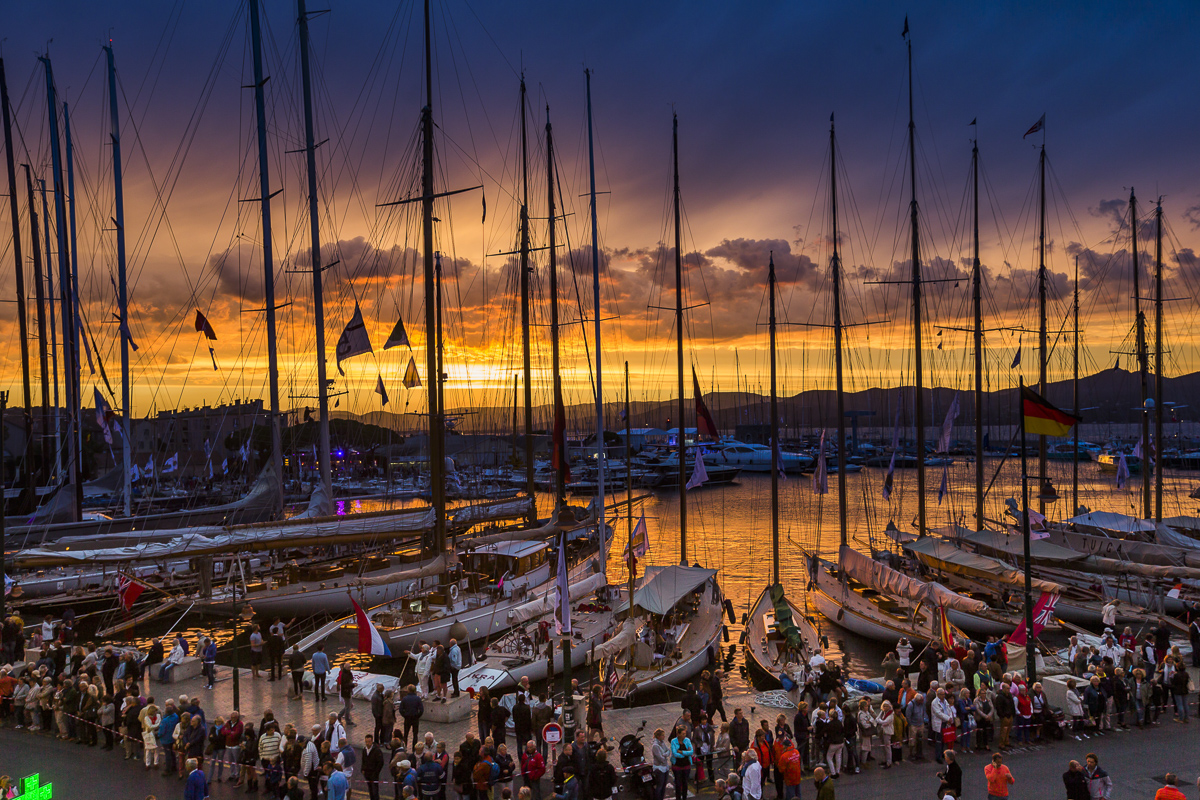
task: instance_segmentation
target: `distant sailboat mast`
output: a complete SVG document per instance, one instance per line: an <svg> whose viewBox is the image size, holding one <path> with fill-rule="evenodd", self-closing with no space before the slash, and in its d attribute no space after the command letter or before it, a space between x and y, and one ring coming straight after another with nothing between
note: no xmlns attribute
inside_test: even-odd
<svg viewBox="0 0 1200 800"><path fill-rule="evenodd" d="M1145 317L1141 309L1140 276L1138 241L1138 220L1136 195L1131 187L1129 206L1130 213L1133 284L1133 293L1136 329L1136 354L1140 379L1141 419L1141 465L1143 496L1143 518L1149 519L1152 513L1151 500L1151 477L1150 462L1152 446L1150 441L1149 415L1145 401L1150 397L1148 372L1149 362L1145 329Z"/></svg>
<svg viewBox="0 0 1200 800"><path fill-rule="evenodd" d="M522 178L522 189L520 215L520 262L521 322L522 326L524 398L526 492L530 502L530 523L537 519L533 430L531 347L530 292L530 238L528 200L528 170L526 112L526 85L522 74L520 85L521 172Z"/></svg>
<svg viewBox="0 0 1200 800"><path fill-rule="evenodd" d="M587 98L589 172L593 274L594 323L596 362L596 421L598 482L597 487L597 504L603 538L605 522L606 458L604 401L603 396L603 353L601 345L601 335L602 329L599 248L598 241L598 212L596 204L596 186L592 108L590 84L591 70L585 70ZM602 572L606 574L607 568L606 559L601 559ZM628 452L625 459L628 463Z"/></svg>
<svg viewBox="0 0 1200 800"><path fill-rule="evenodd" d="M1043 138L1039 159L1039 236L1038 243L1039 261L1037 277L1039 328L1039 393L1045 398L1047 391L1048 336L1047 329L1047 273L1045 261L1046 240L1046 161L1045 142ZM1045 435L1039 435L1038 439L1039 501L1039 510L1044 516L1046 509L1046 503L1041 490L1047 479L1047 444Z"/></svg>
<svg viewBox="0 0 1200 800"><path fill-rule="evenodd" d="M548 203L548 238L549 260L548 267L551 302L551 346L555 423L552 429L557 440L554 444L559 454L559 462L555 471L555 509L563 507L566 501L566 491L565 480L568 462L568 454L565 425L559 430L558 420L560 412L565 414L560 373L559 315L556 249L556 223L554 155L553 147L552 128L549 118L549 109L547 105L546 140ZM600 521L603 527L603 516Z"/></svg>
<svg viewBox="0 0 1200 800"><path fill-rule="evenodd" d="M1163 444L1163 325L1162 236L1162 202L1160 197L1157 202L1155 214L1156 225L1155 302L1155 381L1154 396L1155 432L1153 448L1146 446L1146 453L1154 458L1155 492L1155 522L1162 522L1163 460L1162 454Z"/></svg>
<svg viewBox="0 0 1200 800"><path fill-rule="evenodd" d="M57 466L51 467L49 432L51 427L50 416L50 383L51 375L48 363L47 346L48 342L47 331L46 286L43 279L38 219L35 202L35 193L30 166L24 163L28 197L28 205L31 227L31 245L37 313L39 370L41 397L41 427L40 442L42 480L46 483L56 482Z"/></svg>

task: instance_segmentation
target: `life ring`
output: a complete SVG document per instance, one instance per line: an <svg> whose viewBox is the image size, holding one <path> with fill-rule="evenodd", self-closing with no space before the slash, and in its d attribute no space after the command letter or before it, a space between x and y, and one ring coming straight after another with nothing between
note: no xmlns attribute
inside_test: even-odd
<svg viewBox="0 0 1200 800"><path fill-rule="evenodd" d="M453 600L457 600L459 596L459 587L457 583L452 583L449 588L449 595Z"/></svg>

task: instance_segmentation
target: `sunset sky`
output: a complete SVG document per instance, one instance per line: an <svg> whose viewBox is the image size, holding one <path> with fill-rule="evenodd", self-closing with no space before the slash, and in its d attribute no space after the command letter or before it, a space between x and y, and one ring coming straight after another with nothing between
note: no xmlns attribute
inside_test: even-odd
<svg viewBox="0 0 1200 800"><path fill-rule="evenodd" d="M766 390L766 275L772 251L780 278L780 318L791 323L829 323L829 119L837 115L840 235L846 272L845 320L873 324L848 330L850 389L911 381L911 325L907 287L864 283L908 276L907 84L902 26L907 12L912 30L922 247L927 277L964 279L927 285L927 382L966 388L971 381L970 317L970 143L977 129L983 174L980 214L987 326L1036 329L1037 164L1042 135L1021 136L1045 112L1053 377L1070 374L1069 303L1077 255L1082 289L1084 371L1132 365L1133 294L1127 198L1138 191L1143 298L1153 296L1154 202L1163 197L1165 290L1166 308L1167 375L1200 369L1200 354L1190 334L1200 293L1200 198L1197 16L1191 3L972 4L938 3L489 3L433 0L437 190L484 186L438 203L437 246L445 255L447 404L508 404L521 359L515 257L518 240L520 74L528 81L529 193L535 247L546 245L546 107L549 103L564 221L558 226L564 381L570 402L585 402L591 387L592 303L584 67L592 69L603 296L605 397L617 401L622 361L629 360L635 399L666 397L675 391L673 316L654 307L675 304L670 195L671 114L678 113L688 306L688 354L706 391ZM111 36L119 74L134 355L135 413L266 395L260 217L258 172L246 3L54 2L8 7L3 54L15 116L22 247L31 282L28 216L22 162L50 183L45 76L36 56L49 50L61 99L69 103L75 148L80 282L87 323L113 385L119 388L112 186L103 46ZM378 410L377 374L388 384L391 411L424 409L424 393L400 385L410 352L381 347L399 315L409 330L422 378L426 379L418 206L376 207L418 193L423 74L420 3L311 3L313 40L324 261L340 262L326 272L327 357L358 300L377 353L344 362L339 410ZM275 252L281 374L284 407L315 405L315 362L310 265L303 153L303 127L294 2L265 0L264 24ZM781 392L831 387L829 329L789 325L781 335ZM0 319L5 388L21 396L9 205L0 205ZM1036 378L1036 332L1001 331L988 334L989 386L1001 389L1017 380L1009 365L1019 345L1026 380ZM547 253L535 252L535 403L547 402L550 384ZM213 362L191 321L200 308L218 334ZM101 379L83 367L84 397Z"/></svg>

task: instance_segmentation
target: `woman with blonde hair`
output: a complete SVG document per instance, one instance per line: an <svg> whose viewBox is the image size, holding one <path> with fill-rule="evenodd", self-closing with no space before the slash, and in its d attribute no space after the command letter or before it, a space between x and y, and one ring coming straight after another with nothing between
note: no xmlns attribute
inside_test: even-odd
<svg viewBox="0 0 1200 800"><path fill-rule="evenodd" d="M885 699L881 705L879 714L876 719L877 723L877 730L884 753L885 762L881 768L888 769L892 764L892 749L891 745L895 730L896 719L892 703Z"/></svg>
<svg viewBox="0 0 1200 800"><path fill-rule="evenodd" d="M869 699L864 697L859 702L856 718L858 730L859 763L865 765L871 753L874 738L878 724L878 719L872 711Z"/></svg>

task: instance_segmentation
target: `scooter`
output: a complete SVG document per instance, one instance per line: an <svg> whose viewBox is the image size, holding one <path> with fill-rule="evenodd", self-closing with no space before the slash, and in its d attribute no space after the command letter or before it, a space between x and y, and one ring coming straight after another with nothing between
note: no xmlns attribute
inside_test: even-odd
<svg viewBox="0 0 1200 800"><path fill-rule="evenodd" d="M618 750L625 782L625 788L638 796L643 800L654 800L654 774L652 764L646 762L644 746L641 741L641 735L647 723L643 719L635 733L626 735L620 740Z"/></svg>

